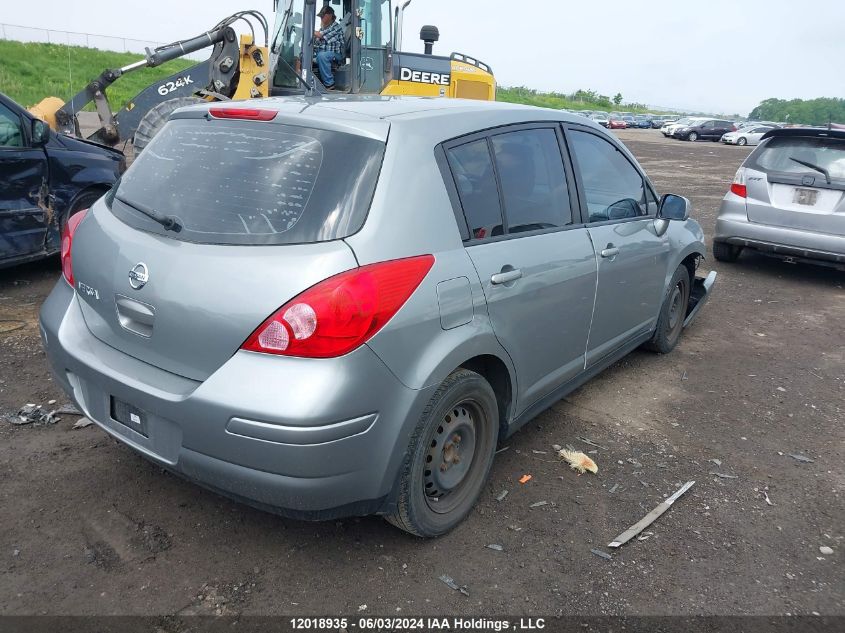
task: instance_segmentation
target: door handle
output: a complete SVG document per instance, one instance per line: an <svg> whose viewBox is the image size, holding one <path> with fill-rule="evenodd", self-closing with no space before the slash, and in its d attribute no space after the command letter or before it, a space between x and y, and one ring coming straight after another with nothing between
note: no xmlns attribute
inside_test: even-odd
<svg viewBox="0 0 845 633"><path fill-rule="evenodd" d="M498 273L491 276L491 283L495 285L504 284L520 279L522 276L522 272L519 268L507 271Z"/></svg>
<svg viewBox="0 0 845 633"><path fill-rule="evenodd" d="M620 251L619 247L615 247L611 244L608 244L608 246L600 252L601 257L606 258L612 258L618 255Z"/></svg>

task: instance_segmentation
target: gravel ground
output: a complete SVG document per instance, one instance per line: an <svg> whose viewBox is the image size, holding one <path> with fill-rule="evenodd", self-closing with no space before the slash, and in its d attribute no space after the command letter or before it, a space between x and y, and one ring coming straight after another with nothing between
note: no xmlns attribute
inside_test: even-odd
<svg viewBox="0 0 845 633"><path fill-rule="evenodd" d="M16 426L0 421L0 614L457 614L513 615L602 614L845 614L843 478L845 399L845 275L745 254L737 264L704 263L719 272L715 294L675 351L665 357L637 351L540 416L505 444L482 499L464 525L437 541L415 540L374 517L313 524L287 520L236 504L165 473L93 427L73 431L75 416L65 416L56 425ZM0 414L11 414L24 404L67 400L50 378L38 336L36 312L60 273L56 260L0 271ZM688 196L709 238L721 196L748 150L708 142L690 143L668 140L652 129L619 132L660 190ZM638 539L606 559L590 553L638 520L688 479L698 483ZM551 444L571 444L593 453L599 474L578 476L553 458ZM469 589L467 597L438 580L445 573ZM788 454L807 455L813 462L799 462ZM524 473L534 476L525 486L517 482ZM583 437L603 447L597 449L578 440Z"/></svg>

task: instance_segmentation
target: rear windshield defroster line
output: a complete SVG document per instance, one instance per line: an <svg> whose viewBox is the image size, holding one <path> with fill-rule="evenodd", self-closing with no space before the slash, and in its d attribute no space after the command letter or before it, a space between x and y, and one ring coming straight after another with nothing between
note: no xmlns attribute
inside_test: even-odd
<svg viewBox="0 0 845 633"><path fill-rule="evenodd" d="M114 195L110 197L112 213L131 226L182 241L218 244L272 245L319 242L345 238L361 229L371 203L384 153L383 142L351 134L280 124L199 119L178 119L168 122L124 174ZM137 208L153 210L160 217L175 217L182 228L177 234L139 212Z"/></svg>

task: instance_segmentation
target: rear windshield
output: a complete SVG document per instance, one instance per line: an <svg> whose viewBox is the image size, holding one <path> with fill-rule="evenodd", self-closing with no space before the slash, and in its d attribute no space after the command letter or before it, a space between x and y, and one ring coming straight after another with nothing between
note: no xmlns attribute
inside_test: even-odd
<svg viewBox="0 0 845 633"><path fill-rule="evenodd" d="M126 172L110 197L112 213L132 226L180 240L200 243L269 245L318 242L344 238L358 231L364 222L373 195L384 152L384 143L351 134L264 122L193 119L178 119L168 122ZM140 210L152 211L161 216L175 216L183 228L180 232L166 231L163 226L142 214Z"/></svg>
<svg viewBox="0 0 845 633"><path fill-rule="evenodd" d="M759 147L749 158L745 166L762 171L773 171L785 173L806 174L821 176L821 172L795 161L800 161L820 167L828 171L832 179L845 179L845 140L817 137L773 137Z"/></svg>

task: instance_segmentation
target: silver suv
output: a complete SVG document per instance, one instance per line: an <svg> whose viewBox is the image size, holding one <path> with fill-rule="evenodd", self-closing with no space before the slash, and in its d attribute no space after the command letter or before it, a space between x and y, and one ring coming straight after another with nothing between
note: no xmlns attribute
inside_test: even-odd
<svg viewBox="0 0 845 633"><path fill-rule="evenodd" d="M89 418L110 434L156 463L215 491L281 514L314 519L378 513L417 536L439 536L460 522L474 504L490 471L497 442L640 344L668 353L706 299L716 273L700 280L694 272L704 253L703 235L682 197L657 194L630 153L596 124L574 115L508 104L432 99L291 99L192 107L177 112L106 197L67 222L62 251L63 276L41 310L42 335L55 376Z"/></svg>

